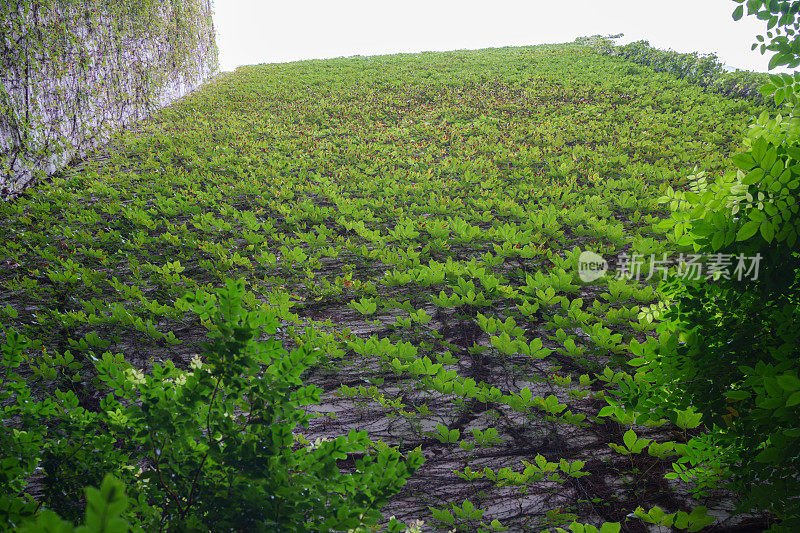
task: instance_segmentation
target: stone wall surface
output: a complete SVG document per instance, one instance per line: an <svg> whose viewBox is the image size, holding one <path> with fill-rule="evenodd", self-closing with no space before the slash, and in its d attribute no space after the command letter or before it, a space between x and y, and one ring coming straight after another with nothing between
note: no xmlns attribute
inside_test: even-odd
<svg viewBox="0 0 800 533"><path fill-rule="evenodd" d="M217 71L217 53L214 35L211 0L168 0L157 5L146 0L53 0L49 2L11 1L0 4L0 176L0 199L12 198L38 179L54 173L104 140L119 127L143 119L156 109L169 104L195 89Z"/></svg>

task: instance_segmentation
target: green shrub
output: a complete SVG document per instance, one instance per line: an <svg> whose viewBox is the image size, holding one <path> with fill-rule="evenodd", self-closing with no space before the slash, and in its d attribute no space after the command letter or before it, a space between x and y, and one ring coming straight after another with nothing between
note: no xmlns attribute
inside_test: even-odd
<svg viewBox="0 0 800 533"><path fill-rule="evenodd" d="M124 484L108 474L104 479L100 488L88 487L86 491L86 510L84 524L77 527L59 517L57 513L47 510L38 514L35 520L30 520L19 529L20 533L125 533L133 529L129 523L121 517L128 506L128 500L125 494Z"/></svg>
<svg viewBox="0 0 800 533"><path fill-rule="evenodd" d="M800 328L800 293L797 239L798 225L796 192L800 166L792 153L800 154L800 145L775 145L758 135L749 151L734 158L741 170L734 179L722 179L711 185L700 184L686 193L673 191L662 200L673 203L674 215L665 224L679 243L690 246L693 253L730 260L735 270L730 279L673 279L660 289L671 305L662 316L665 320L660 326L661 342L646 364L638 369L640 376L649 376L637 386L639 411L668 417L690 408L698 409L709 432L689 443L697 446L695 463L703 463L690 475L699 480L712 463L722 457L722 465L711 468L715 475L729 475L734 486L743 497L743 510L765 509L782 518L799 517L800 430L796 427L800 414L800 346L797 333ZM758 279L752 279L756 272L736 272L741 257L746 271L758 264Z"/></svg>
<svg viewBox="0 0 800 533"><path fill-rule="evenodd" d="M295 531L339 530L375 524L381 519L379 510L423 461L420 452L412 452L405 461L397 450L370 440L365 432L351 431L348 435L311 443L294 431L310 420L302 407L319 401L320 388L302 383L301 375L318 357L313 351L301 347L289 353L275 340L256 341L259 330L274 333L279 321L269 312L248 312L242 307L243 282L229 282L214 295L199 291L182 299L182 308L195 311L211 330L203 359L195 358L189 371L178 370L172 363L156 364L149 374L142 373L118 357L107 354L93 361L96 374L107 393L96 413L79 407L75 393L56 390L53 395L35 402L23 379L9 371L21 365L25 341L12 331L3 346L5 375L3 400L15 400L3 413L4 422L32 428L35 420L49 419L46 426L57 430L20 431L3 436L3 517L5 525L15 525L35 511L32 498L24 492L25 481L42 462L49 461L45 504L74 522L83 512L83 500L77 487L80 481L94 481L103 468L125 482L132 502L125 518L137 528L156 529ZM337 461L354 458L355 469L346 473L340 471ZM57 493L68 504L58 504Z"/></svg>
<svg viewBox="0 0 800 533"><path fill-rule="evenodd" d="M688 441L689 454L670 476L697 482L699 486L714 486L724 479L740 494L740 511L769 511L777 520L776 529L795 532L800 525L800 359L800 215L800 126L798 102L800 75L771 75L761 92L786 111L772 118L766 111L752 124L745 140L747 151L732 158L739 171L710 183L699 173L689 191L668 190L661 203L669 203L674 214L661 225L676 243L695 253L731 262L734 268L743 259L748 269L758 265L758 271L738 272L728 278L691 280L676 278L664 284L661 291L670 305L662 314L661 339L637 370L637 378L630 381L633 403L646 417L673 416L694 408L701 416L707 431ZM748 2L750 13L795 13L795 2ZM771 46L786 60L791 43L785 40ZM788 18L758 16L771 24L794 25Z"/></svg>

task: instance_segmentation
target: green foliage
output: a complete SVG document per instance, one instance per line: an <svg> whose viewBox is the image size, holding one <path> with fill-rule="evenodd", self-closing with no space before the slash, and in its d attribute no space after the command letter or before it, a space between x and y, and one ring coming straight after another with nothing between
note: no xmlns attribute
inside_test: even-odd
<svg viewBox="0 0 800 533"><path fill-rule="evenodd" d="M16 179L27 180L26 173L37 177L58 170L76 156L83 156L87 149L108 137L111 129L129 121L142 119L159 106L175 83L196 84L217 68L217 52L214 40L211 2L204 0L174 0L166 3L149 0L64 0L41 2L29 0L11 0L0 6L0 17L4 21L3 38L0 42L0 64L3 82L0 86L0 115L3 119L5 146L0 154L0 196L19 194Z"/></svg>
<svg viewBox="0 0 800 533"><path fill-rule="evenodd" d="M16 524L33 510L24 489L24 480L40 461L59 462L59 476L48 480L47 492L62 499L74 488L63 481L79 475L86 480L87 464L100 464L127 482L134 503L128 520L147 531L164 526L182 529L287 531L302 527L309 530L340 530L376 524L381 517L379 510L422 462L421 454L412 451L404 461L398 451L353 430L348 435L312 443L295 434L297 426L306 426L310 417L300 407L319 402L319 388L301 383L300 374L315 361L314 350L299 348L289 353L275 340L255 341L261 329L274 334L277 324L274 313L248 312L242 307L243 283L230 281L214 295L200 290L185 297L182 305L210 323L211 329L203 357L195 359L190 371L180 371L172 363L156 364L148 375L107 353L94 361L97 376L107 393L95 414L78 408L73 395L59 391L29 407L28 390L15 374L10 377L17 405L3 411L4 418L22 415L30 419L52 415L65 410L61 435L47 437L41 457L42 433L31 436L17 430L4 437L4 524ZM86 522L87 531L118 531L123 529L119 515L126 506L117 483L106 479L99 491L87 489ZM19 366L19 356L25 346L17 333L9 332L3 347L5 370ZM56 526L55 514L38 514L35 532ZM342 472L338 465L353 454L358 454L352 472ZM26 459L19 464L10 453ZM66 443L80 442L73 450Z"/></svg>
<svg viewBox="0 0 800 533"><path fill-rule="evenodd" d="M700 506L695 508L689 513L683 511L679 511L675 513L665 513L660 507L654 507L647 512L639 506L634 512L634 515L646 523L653 524L657 526L669 527L680 530L688 530L689 533L700 531L715 521L715 517L707 515L705 507Z"/></svg>
<svg viewBox="0 0 800 533"><path fill-rule="evenodd" d="M656 75L623 58L611 58L571 44L550 46L327 60L247 67L222 76L133 131L121 134L95 159L0 208L0 326L11 360L2 390L8 433L9 507L15 524L46 508L73 524L85 519L84 486L99 486L108 472L124 482L130 503L122 518L147 530L160 521L188 528L214 521L242 529L299 517L309 529L374 523L399 531L403 523L377 518L380 507L405 479L410 481L387 508L408 510L421 501L422 519L431 520L435 508L445 525L477 530L538 530L596 516L599 506L615 517L677 497L699 478L691 462L714 447L688 443L706 415L690 410L643 418L612 395L645 379L661 297L652 290L663 274L644 264L642 280L624 279L612 256L674 252L657 223L667 212L658 196L681 190L692 167L715 179L732 168L728 158L744 132L744 119L764 107L704 91L665 73ZM548 510L533 503L553 496L588 493L599 469L617 474L619 489ZM586 285L576 271L584 249L603 255L612 266L605 276ZM495 515L502 498L523 510L511 521ZM412 475L419 461L420 446L435 477ZM673 485L652 482L666 470L676 474ZM438 499L431 478L456 497ZM716 478L709 467L701 480L710 488ZM291 503L275 510L270 494ZM671 512L692 512L683 502ZM228 288L227 279L246 280Z"/></svg>
<svg viewBox="0 0 800 533"><path fill-rule="evenodd" d="M783 110L774 117L765 111L752 123L745 140L746 151L732 157L737 169L710 184L700 172L694 176L688 191L670 191L660 200L670 205L672 216L661 224L672 240L694 252L741 263L748 257L749 269L735 270L733 275L693 280L678 278L666 282L660 290L670 304L659 327L660 340L637 368L639 383L632 387L635 411L669 417L687 430L702 424L705 431L687 442L689 454L677 462L669 478L694 479L700 491L726 480L742 497L740 505L743 510L769 510L780 522L774 527L791 532L800 525L800 431L796 426L800 415L800 345L797 332L800 328L800 256L799 243L800 127L798 121L798 75L773 75L761 91ZM768 21L769 30L778 25L775 34L793 34L797 2L763 2L748 2L748 12ZM791 40L776 36L766 49L776 52L772 65L800 65ZM737 7L733 18L741 18L744 8Z"/></svg>
<svg viewBox="0 0 800 533"><path fill-rule="evenodd" d="M599 529L593 525L587 524L583 524L576 522L574 522L569 525L569 531L573 533L618 533L621 529L621 524L617 522L611 523L607 522L603 523ZM566 533L568 532L560 527L555 530L559 533Z"/></svg>
<svg viewBox="0 0 800 533"><path fill-rule="evenodd" d="M44 428L37 427L39 418L52 415L54 408L51 402L25 402L32 394L18 370L23 360L23 352L29 342L14 330L7 330L5 342L0 347L2 354L3 386L0 390L0 405L3 405L2 416L3 421L15 419L19 421L18 426L7 431L0 432L0 495L0 515L5 526L19 524L21 519L32 515L38 506L32 498L25 496L18 496L25 488L26 480L38 466L38 457L43 444Z"/></svg>
<svg viewBox="0 0 800 533"><path fill-rule="evenodd" d="M789 68L795 68L800 65L800 57L798 53L798 37L797 32L800 27L800 4L793 0L733 0L740 5L734 9L733 18L739 21L745 14L745 5L747 15L755 15L759 20L766 21L767 30L766 34L757 36L757 42L753 43L752 50L758 49L762 55L769 51L773 53L769 65L770 69L781 66Z"/></svg>
<svg viewBox="0 0 800 533"><path fill-rule="evenodd" d="M89 486L86 490L86 511L84 524L77 527L59 517L55 512L47 510L38 513L35 520L24 524L17 530L23 533L126 533L134 529L122 516L128 506L128 500L125 494L125 485L109 474L104 478L100 489Z"/></svg>
<svg viewBox="0 0 800 533"><path fill-rule="evenodd" d="M622 35L606 38L599 37L578 39L577 42L588 45L599 52L624 58L649 68L658 73L665 73L717 93L746 99L760 104L766 101L760 89L768 79L766 74L737 70L732 72L726 70L715 54L681 53L670 50L661 50L653 47L645 40L632 42L625 45L615 45L613 39ZM628 73L637 73L636 69L632 67Z"/></svg>

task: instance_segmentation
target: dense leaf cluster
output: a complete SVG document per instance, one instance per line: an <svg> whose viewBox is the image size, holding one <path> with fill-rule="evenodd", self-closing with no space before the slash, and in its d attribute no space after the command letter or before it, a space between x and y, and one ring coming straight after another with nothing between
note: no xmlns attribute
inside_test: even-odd
<svg viewBox="0 0 800 533"><path fill-rule="evenodd" d="M636 399L629 404L643 417L660 416L674 410L693 408L703 417L706 432L687 443L695 450L694 458L679 475L696 480L700 488L726 481L740 494L740 511L767 510L777 519L773 529L794 532L800 525L800 301L800 197L800 125L798 105L800 73L772 75L761 91L780 109L778 115L763 111L751 124L745 140L747 151L732 157L738 170L712 182L698 173L688 191L668 190L662 201L670 205L673 215L661 224L673 242L693 252L736 260L741 257L760 257L758 277L719 276L712 280L671 279L660 288L666 299L661 308L660 339L651 343L640 362L635 379L622 389ZM747 3L749 12L768 22L770 44L766 49L777 53L771 64L797 66L800 55L793 40L797 2L752 2ZM734 13L735 19L743 15L742 5Z"/></svg>
<svg viewBox="0 0 800 533"><path fill-rule="evenodd" d="M620 36L613 36L606 38L596 36L591 38L578 38L576 42L589 45L602 53L625 58L638 64L651 68L656 72L663 72L723 95L742 98L761 104L768 102L761 92L761 88L767 81L767 74L739 70L729 71L715 54L681 53L670 50L663 50L653 47L645 40L632 42L625 45L615 45L612 39Z"/></svg>
<svg viewBox="0 0 800 533"><path fill-rule="evenodd" d="M320 388L303 385L300 376L316 359L312 349L299 348L288 354L275 340L254 341L261 329L273 334L278 324L274 313L245 311L242 307L243 282L229 282L213 296L203 292L187 295L181 304L209 322L211 331L204 355L193 360L190 371L180 371L172 363L156 364L150 373L143 374L121 358L107 352L93 361L96 378L105 394L96 413L82 407L73 391L58 391L56 404L50 399L32 401L24 380L16 373L26 341L10 329L3 347L6 390L0 399L17 401L3 412L3 422L23 421L13 433L1 436L4 450L2 512L3 526L19 525L33 509L28 496L17 496L23 476L32 474L36 462L43 461L48 474L59 478L51 482L51 510L76 520L82 511L71 487L110 473L127 484L132 506L116 509L136 531L151 531L159 529L233 531L341 530L377 523L386 498L397 491L422 462L420 453L412 453L404 461L397 450L371 442L364 431L312 443L293 434L296 427L308 426L309 415L300 408L319 401ZM87 525L90 531L110 531L91 524L95 493L87 492ZM357 453L353 473L340 472L339 463ZM32 421L48 414L58 429L37 427ZM36 518L44 526L53 520L52 514ZM72 439L80 439L80 446L70 449Z"/></svg>

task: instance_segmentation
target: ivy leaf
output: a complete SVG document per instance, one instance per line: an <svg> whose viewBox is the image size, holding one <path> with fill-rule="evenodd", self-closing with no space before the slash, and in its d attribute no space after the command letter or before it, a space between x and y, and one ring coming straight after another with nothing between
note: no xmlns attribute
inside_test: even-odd
<svg viewBox="0 0 800 533"><path fill-rule="evenodd" d="M623 441L627 448L632 449L637 439L636 433L631 429L626 432L623 437Z"/></svg>
<svg viewBox="0 0 800 533"><path fill-rule="evenodd" d="M445 523L452 524L455 522L455 518L453 516L451 512L445 509L437 509L430 507L429 508L432 512L432 514L434 519Z"/></svg>
<svg viewBox="0 0 800 533"><path fill-rule="evenodd" d="M600 529L600 533L619 533L621 529L621 524L617 522L611 523L612 522L607 522L602 525Z"/></svg>
<svg viewBox="0 0 800 533"><path fill-rule="evenodd" d="M733 15L733 19L736 21L740 20L743 16L744 12L744 5L740 5L734 10Z"/></svg>

